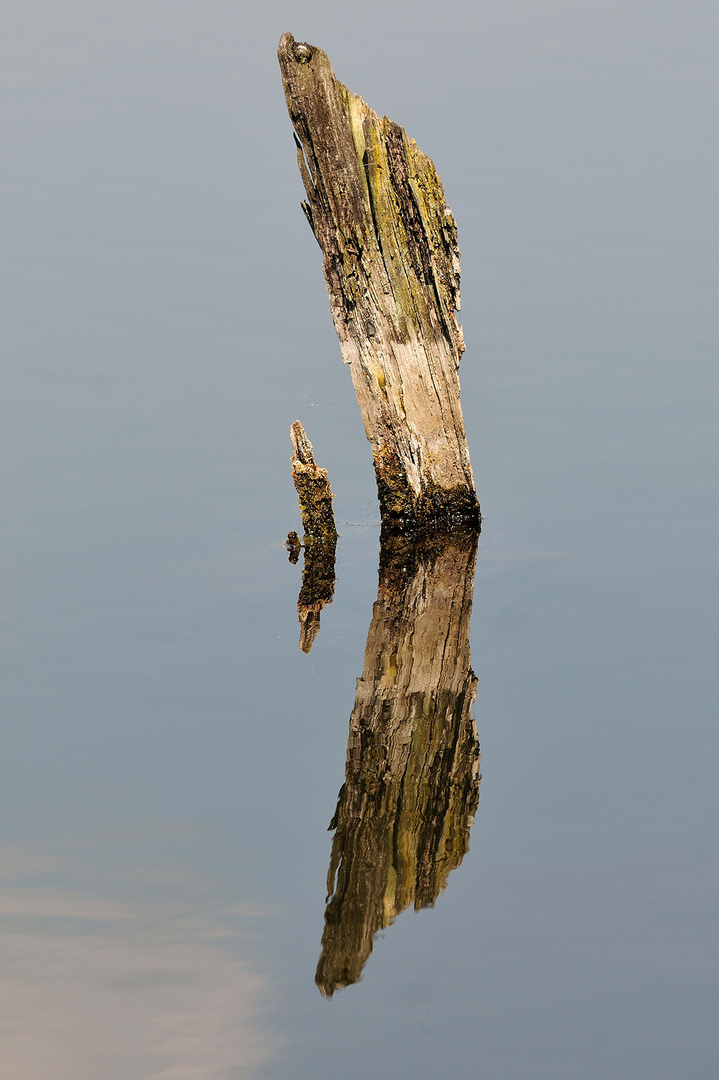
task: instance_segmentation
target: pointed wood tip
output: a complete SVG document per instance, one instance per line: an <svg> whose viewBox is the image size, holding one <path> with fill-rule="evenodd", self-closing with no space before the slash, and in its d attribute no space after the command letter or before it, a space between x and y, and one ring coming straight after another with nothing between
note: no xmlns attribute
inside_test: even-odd
<svg viewBox="0 0 719 1080"><path fill-rule="evenodd" d="M296 421L291 425L290 434L293 452L293 459L295 459L305 466L315 466L315 461L313 453L313 447L300 421Z"/></svg>
<svg viewBox="0 0 719 1080"><path fill-rule="evenodd" d="M281 35L278 47L278 57L280 64L284 70L298 64L303 65L309 63L316 52L323 52L306 42L296 42L291 32L286 32Z"/></svg>

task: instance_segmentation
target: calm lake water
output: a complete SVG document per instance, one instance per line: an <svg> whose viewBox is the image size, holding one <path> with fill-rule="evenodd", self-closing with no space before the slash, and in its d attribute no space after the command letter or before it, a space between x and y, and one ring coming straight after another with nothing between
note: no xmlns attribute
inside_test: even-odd
<svg viewBox="0 0 719 1080"><path fill-rule="evenodd" d="M3 348L0 627L4 693L0 837L0 1080L432 1080L443 1075L491 1080L710 1080L719 1070L717 799L717 285L718 269L716 76L719 12L711 2L513 2L502 7L360 2L349 11L315 0L301 12L288 2L11 3L3 16ZM379 524L370 455L329 315L319 252L297 204L303 194L274 51L283 30L324 47L340 79L406 128L437 166L458 225L463 257L462 401L483 517L472 596L473 549L450 551L446 565L422 558L397 580L379 579ZM284 536L301 525L289 467L289 425L300 418L333 485L339 533L335 590L309 654L300 650L297 605L303 565L288 562ZM452 632L451 665L421 697L416 671ZM394 778L383 722L411 764L403 788ZM338 875L324 928L330 860Z"/></svg>

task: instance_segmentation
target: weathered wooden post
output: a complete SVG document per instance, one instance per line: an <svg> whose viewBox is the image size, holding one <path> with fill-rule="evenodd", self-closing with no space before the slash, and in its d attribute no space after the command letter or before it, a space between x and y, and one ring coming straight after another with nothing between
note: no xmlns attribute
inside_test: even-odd
<svg viewBox="0 0 719 1080"><path fill-rule="evenodd" d="M335 79L327 54L284 33L278 51L288 109L296 134L298 161L307 196L303 209L321 248L332 313L345 364L349 365L367 436L372 448L383 526L410 533L428 527L444 529L479 525L479 511L459 398L458 368L465 341L455 313L460 305L457 230L434 165L398 125L376 113Z"/></svg>

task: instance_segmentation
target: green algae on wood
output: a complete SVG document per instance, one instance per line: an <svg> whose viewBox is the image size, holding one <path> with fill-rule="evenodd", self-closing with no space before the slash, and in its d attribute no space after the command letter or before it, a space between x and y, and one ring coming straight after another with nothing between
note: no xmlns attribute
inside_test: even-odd
<svg viewBox="0 0 719 1080"><path fill-rule="evenodd" d="M434 525L446 529L479 524L479 511L459 397L458 367L465 346L456 313L460 305L458 232L433 163L396 123L377 115L364 101L337 81L324 51L284 33L278 51L288 109L296 133L297 159L308 199L301 205L321 249L332 314L345 363L349 365L367 437L371 444L383 526L408 531Z"/></svg>

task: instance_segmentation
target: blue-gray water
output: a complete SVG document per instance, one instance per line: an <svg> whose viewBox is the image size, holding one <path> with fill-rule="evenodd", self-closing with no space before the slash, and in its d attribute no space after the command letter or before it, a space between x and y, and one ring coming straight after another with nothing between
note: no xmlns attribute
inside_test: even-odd
<svg viewBox="0 0 719 1080"><path fill-rule="evenodd" d="M441 1075L492 1080L707 1080L717 1074L717 527L717 77L719 10L712 2L378 3L131 2L8 2L3 15L1 624L3 688L0 800L0 1080L355 1080L368 1076L431 1080ZM323 924L332 814L344 776L348 723L377 592L378 521L370 456L329 316L318 250L298 206L302 192L274 49L283 30L324 47L340 79L405 128L435 161L458 224L463 255L463 407L483 515L471 631L483 780L469 851L432 910L406 912L378 938L361 982L323 1000L313 982ZM335 597L310 655L299 652L296 607L301 567L288 564L283 537L300 522L289 470L289 424L301 418L333 483L340 536Z"/></svg>

